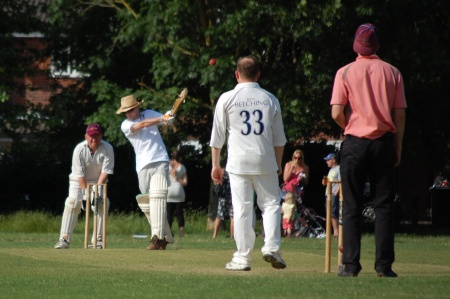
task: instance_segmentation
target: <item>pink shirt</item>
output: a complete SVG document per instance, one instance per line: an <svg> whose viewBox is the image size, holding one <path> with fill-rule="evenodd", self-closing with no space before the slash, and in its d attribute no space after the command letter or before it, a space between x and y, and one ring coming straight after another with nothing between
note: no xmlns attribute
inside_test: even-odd
<svg viewBox="0 0 450 299"><path fill-rule="evenodd" d="M376 55L370 56L359 56L356 61L345 66L338 70L336 75L330 104L347 106L345 109L346 121L345 134L353 135L360 138L375 139L380 137L389 132L395 133L396 129L392 117L392 109L403 109L407 107L402 76L399 70L393 66L383 61Z"/></svg>

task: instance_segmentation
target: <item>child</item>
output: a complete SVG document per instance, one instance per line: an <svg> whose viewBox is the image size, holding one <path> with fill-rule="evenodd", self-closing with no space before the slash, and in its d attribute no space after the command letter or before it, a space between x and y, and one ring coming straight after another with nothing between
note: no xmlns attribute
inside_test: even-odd
<svg viewBox="0 0 450 299"><path fill-rule="evenodd" d="M294 194L291 192L287 192L285 196L285 199L282 205L281 214L282 212L283 217L282 222L283 232L283 236L288 237L290 237L293 229L294 227L294 215L296 204L295 205Z"/></svg>
<svg viewBox="0 0 450 299"><path fill-rule="evenodd" d="M229 215L230 219L230 238L234 238L234 231L233 208L232 204L231 191L228 173L222 168L223 174L223 179L221 184L216 185L214 191L219 197L217 213L217 217L216 217L214 226L214 230L212 238L216 238L221 222L225 220Z"/></svg>

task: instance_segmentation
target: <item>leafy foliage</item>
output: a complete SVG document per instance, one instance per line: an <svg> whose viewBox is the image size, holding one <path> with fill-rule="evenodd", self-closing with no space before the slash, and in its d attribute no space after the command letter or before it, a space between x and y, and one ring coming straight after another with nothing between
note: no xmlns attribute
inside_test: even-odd
<svg viewBox="0 0 450 299"><path fill-rule="evenodd" d="M169 110L178 93L186 86L189 90L188 100L181 108L173 128L166 127L161 130L169 152L187 140L197 140L202 147L196 151L184 146L185 158L189 174L196 178L195 185L187 188L188 196L200 206L206 205L208 195L205 186L209 186L209 155L208 144L215 103L222 92L232 89L236 83L234 77L235 61L239 56L251 54L258 57L262 66L261 85L280 99L290 150L317 135L340 137L340 128L330 119L329 102L334 76L337 69L354 60L356 56L352 49L353 32L360 23L369 22L376 24L381 33L380 57L399 68L404 76L408 105L404 158L407 170L412 161L427 159L429 169L436 169L449 162L450 124L447 120L450 102L441 99L449 93L449 60L447 50L449 25L448 18L450 5L448 1L375 0L361 1L352 0L282 1L253 0L244 1L166 0L97 0L87 1L55 0L41 3L40 7L47 7L48 26L30 24L45 33L49 43L49 54L70 50L70 60L75 61L77 70L88 75L83 78L81 88L66 90L54 98L48 108L29 107L38 110L46 117L44 135L63 138L67 148L74 146L85 123L98 122L106 129L105 138L115 146L123 168L117 168L113 180L122 185L129 182L134 155L127 141L119 129L123 116L114 114L120 104L120 97L131 94L144 101L142 107L164 112ZM0 78L7 78L13 71L9 62L15 54L10 51L0 53ZM16 15L4 15L10 22L3 22L12 32L22 26ZM316 158L326 147L318 150L305 144L306 157ZM0 103L3 95L13 86L1 82L0 89ZM122 187L118 189L121 198L132 198L131 191L125 195ZM51 137L39 143L51 149ZM15 1L7 0L9 12L14 11ZM207 63L213 57L218 61L213 67ZM2 33L0 37L5 42L11 37ZM6 116L10 120L17 111L12 111ZM35 123L30 121L27 125L31 129ZM69 150L63 150L67 160ZM287 149L286 159L292 154ZM75 134L63 134L68 131Z"/></svg>

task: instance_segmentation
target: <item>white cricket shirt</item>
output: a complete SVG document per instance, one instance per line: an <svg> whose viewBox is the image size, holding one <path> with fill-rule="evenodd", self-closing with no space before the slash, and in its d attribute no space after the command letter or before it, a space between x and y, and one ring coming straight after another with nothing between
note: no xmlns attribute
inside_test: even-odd
<svg viewBox="0 0 450 299"><path fill-rule="evenodd" d="M151 110L146 110L141 112L139 118L135 120L131 120L127 119L122 122L121 129L132 145L136 155L136 168L137 174L143 168L150 163L164 161L169 161L168 154L157 125L146 127L134 133L130 132L133 125L145 119L161 117L161 113Z"/></svg>
<svg viewBox="0 0 450 299"><path fill-rule="evenodd" d="M87 141L83 141L76 146L73 153L71 173L68 178L72 181L78 181L78 177L84 177L87 182L92 182L97 183L99 177L102 172L108 174L113 174L114 164L114 154L112 145L107 142L102 140L99 146L94 154L91 154Z"/></svg>
<svg viewBox="0 0 450 299"><path fill-rule="evenodd" d="M228 172L238 174L265 174L277 171L278 167L275 155L274 146L284 146L286 142L279 101L274 95L263 89L256 83L240 83L232 90L222 94L217 103L214 116L213 126L210 144L211 147L221 148L228 137L228 145L227 149L228 157L226 169Z"/></svg>

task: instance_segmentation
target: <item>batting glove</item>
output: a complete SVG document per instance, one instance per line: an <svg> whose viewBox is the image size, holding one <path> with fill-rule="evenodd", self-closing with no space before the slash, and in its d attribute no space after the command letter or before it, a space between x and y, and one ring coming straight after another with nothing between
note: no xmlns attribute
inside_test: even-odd
<svg viewBox="0 0 450 299"><path fill-rule="evenodd" d="M174 117L169 117L171 118L166 118L165 121L165 123L169 125L173 124L173 123L175 119Z"/></svg>
<svg viewBox="0 0 450 299"><path fill-rule="evenodd" d="M173 123L175 118L172 115L170 111L168 111L163 115L162 115L161 119L161 123L165 125L166 125L170 124L169 125Z"/></svg>

